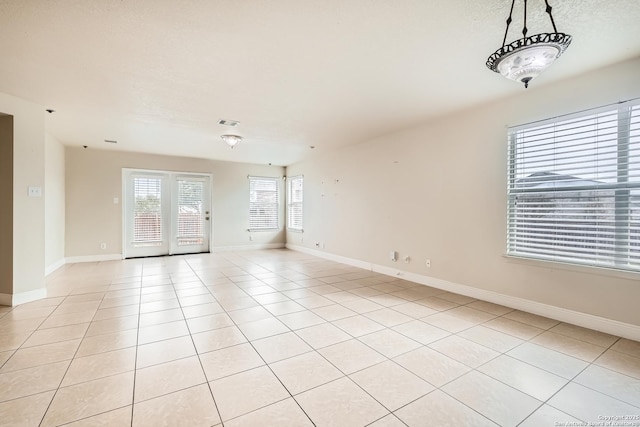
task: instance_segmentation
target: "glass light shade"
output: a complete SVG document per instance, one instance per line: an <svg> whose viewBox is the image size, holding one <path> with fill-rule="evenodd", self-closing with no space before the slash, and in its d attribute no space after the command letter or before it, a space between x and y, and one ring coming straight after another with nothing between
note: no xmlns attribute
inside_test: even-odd
<svg viewBox="0 0 640 427"><path fill-rule="evenodd" d="M520 48L511 53L506 55L498 60L496 66L501 75L511 80L524 82L527 87L529 81L536 77L553 63L560 53L560 49L555 46L547 45L533 45Z"/></svg>
<svg viewBox="0 0 640 427"><path fill-rule="evenodd" d="M221 139L229 146L232 148L239 143L242 139L242 137L238 135L234 135L229 134L225 135L221 135Z"/></svg>
<svg viewBox="0 0 640 427"><path fill-rule="evenodd" d="M486 63L487 67L509 79L523 82L527 88L529 82L552 64L566 49L571 44L572 36L562 33L542 33L533 36L517 40L500 48L489 57Z"/></svg>

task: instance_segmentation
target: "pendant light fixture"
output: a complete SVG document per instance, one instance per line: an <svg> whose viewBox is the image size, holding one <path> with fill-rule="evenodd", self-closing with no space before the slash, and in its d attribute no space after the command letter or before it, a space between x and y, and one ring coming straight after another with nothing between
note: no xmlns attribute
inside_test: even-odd
<svg viewBox="0 0 640 427"><path fill-rule="evenodd" d="M225 135L221 135L221 139L230 147L232 148L238 144L243 138L242 137L238 135L228 134L223 134Z"/></svg>
<svg viewBox="0 0 640 427"><path fill-rule="evenodd" d="M512 0L511 10L508 18L502 47L495 51L488 59L486 63L487 67L493 71L498 72L508 79L523 82L526 89L530 81L551 65L567 48L570 44L572 39L570 35L558 32L552 14L552 9L547 0L545 0L546 9L553 27L553 33L542 33L527 37L527 0L524 0L524 23L522 33L524 37L507 44L506 43L509 27L511 23L515 0Z"/></svg>

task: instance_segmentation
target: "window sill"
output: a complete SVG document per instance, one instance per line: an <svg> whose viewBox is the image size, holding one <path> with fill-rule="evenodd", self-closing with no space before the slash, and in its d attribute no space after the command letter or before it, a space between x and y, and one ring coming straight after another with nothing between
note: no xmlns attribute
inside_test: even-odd
<svg viewBox="0 0 640 427"><path fill-rule="evenodd" d="M545 260L514 255L503 254L502 256L507 260L507 262L550 269L555 269L576 272L576 273L601 275L607 277L613 277L630 280L640 280L640 272L630 271L598 266L592 266L580 264L575 264L557 261Z"/></svg>

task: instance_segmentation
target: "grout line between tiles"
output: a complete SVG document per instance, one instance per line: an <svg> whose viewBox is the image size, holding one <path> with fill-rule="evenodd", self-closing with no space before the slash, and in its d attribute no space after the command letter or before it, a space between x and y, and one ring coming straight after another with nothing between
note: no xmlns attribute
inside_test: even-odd
<svg viewBox="0 0 640 427"><path fill-rule="evenodd" d="M351 292L356 289L369 289L387 284L394 286L393 283L398 282L403 283L395 278L389 278L389 280L377 283L379 274L352 268L343 268L344 273L334 274L327 274L322 271L339 271L340 264L325 262L315 262L315 260L310 257L296 257L292 259L288 259L283 256L281 260L278 256L276 261L268 256L263 256L262 252L252 252L250 253L231 253L221 257L210 264L209 264L204 256L199 258L192 258L188 256L181 259L179 269L173 270L173 265L168 262L165 264L164 260L158 263L147 263L146 260L141 261L140 269L140 273L136 276L139 283L138 289L139 289L138 301L137 306L138 306L136 336L136 353L134 369L134 386L131 407L131 422L133 426L135 390L135 382L138 368L137 361L137 357L140 344L139 342L140 336L141 321L143 313L141 313L142 299L143 292L141 291L147 286L168 286L164 284L168 278L170 287L172 287L174 295L182 314L182 321L186 324L188 333L199 360L201 369L205 375L205 379L207 383L217 411L218 411L218 416L221 416L211 389L211 382L206 377L206 375L202 361L196 347L188 320L185 315L185 307L191 307L191 305L183 306L183 298L197 297L198 295L189 295L188 289L191 289L188 284L197 282L206 289L207 293L199 294L202 295L210 295L216 303L220 304L220 307L223 313L231 319L231 323L238 329L243 336L262 360L265 366L269 368L271 372L294 400L303 412L308 418L308 415L297 402L295 398L284 385L280 379L271 368L254 346L254 342L264 338L269 338L275 336L292 332L293 334L304 342L306 342L299 333L301 331L318 325L313 325L299 329L293 329L286 324L284 324L288 332L284 332L277 334L267 336L269 337L258 338L253 340L249 340L244 332L239 327L239 323L229 316L229 313L237 310L228 310L221 304L216 294L222 294L215 291L218 286L214 282L225 280L227 281L220 285L219 289L224 289L223 286L229 286L229 289L235 289L233 292L233 296L229 298L229 302L235 300L238 298L236 292L240 293L245 296L241 298L250 297L258 306L264 308L271 303L264 304L259 301L262 294L256 295L251 295L251 291L246 291L252 288L259 286L270 286L276 292L288 298L288 301L292 301L299 304L297 301L306 297L294 298L286 295L287 289L282 290L278 289L276 285L270 285L266 282L262 282L261 278L275 279L270 282L279 282L278 276L285 280L289 280L292 285L298 286L297 289L308 291L323 298L326 298L327 293L315 293L314 287L334 286L338 290L334 292L343 292L352 293L359 298L365 301L376 302L371 298L379 295L364 296ZM533 343L533 340L537 337L549 331L557 326L562 324L562 322L558 322L546 328L535 327L540 331L526 339L524 339L519 336L512 333L497 329L485 324L492 321L492 320L501 318L527 326L534 326L517 320L511 319L513 313L517 311L517 310L510 311L499 315L469 305L481 300L472 300L462 304L446 300L444 300L456 305L443 310L436 309L425 304L419 304L435 311L432 315L435 315L441 313L446 313L461 307L465 307L485 313L494 316L492 318L482 322L473 321L471 326L452 333L437 326L432 325L425 321L430 316L419 317L409 316L411 319L396 325L390 326L385 325L369 317L368 314L376 312L380 310L390 310L405 315L402 311L394 309L397 305L389 305L379 304L381 308L372 311L362 312L357 312L351 316L346 317L348 318L360 316L382 326L381 331L389 330L417 343L420 348L426 347L441 354L444 354L434 348L431 347L431 345L455 335L462 339L469 339L459 335L463 332L477 327L483 325L498 333L516 338L522 342L504 351L493 348L488 346L489 340L485 343L469 340L477 345L488 348L497 353L498 355L484 362L476 367L470 366L471 370L469 372L480 372L478 369L498 357L505 355L512 357L514 357L507 354L513 350L529 343L539 346L547 350L552 351L565 356L574 358L576 357L559 350L558 350L539 344ZM447 336L430 342L426 344L424 344L394 329L395 327L409 323L415 321L422 322L431 327L441 329L448 334ZM618 338L602 351L593 361L583 361L588 364L584 368L570 379L562 378L567 382L561 387L545 401L534 410L529 413L522 422L536 412L558 393L565 388L568 384L573 383L575 379L587 369L592 366L600 366L595 364L598 359L604 354L609 351L613 351L612 347L621 340ZM400 290L385 291L380 294L378 294L383 296L388 295L392 297L400 298L405 300L398 305L410 303L418 303L427 298L438 298L438 296L447 293L443 291L442 293L427 296L423 298L415 299L406 299L394 294L395 293L399 293L405 291L410 292L405 295L412 298L411 290L419 290L421 285L409 286ZM361 338L368 336L375 332L363 335L357 337L344 330L336 325L335 322L343 319L338 319L331 321L319 316L323 322L319 324L320 325L324 325L329 324L339 329L344 332L353 339L361 343L375 352L383 356L385 360L390 360L397 365L405 369L402 365L398 364L393 358L388 358L377 350L361 340ZM65 374L62 378L43 416L43 420L46 415L64 379L73 362L76 358L79 349L91 325L95 322L95 318L97 314L101 309L100 306L96 310L92 319L83 336L80 343L67 367ZM379 403L376 399L360 386L346 374L339 369L321 354L319 350L327 346L316 349L312 346L309 352L313 351L321 357L328 363L340 372L343 376L337 379L310 389L297 394L296 396L300 394L316 388L321 387L327 384L342 378L346 377L360 389L374 400ZM78 288L71 287L61 302L59 302L55 309L47 316L39 324L35 330L31 331L26 340L20 345L19 350L22 346L36 331L41 330L42 325L51 317L57 308L66 301L69 297L77 295L85 295L81 293L74 293ZM114 279L109 284L104 292L101 301L100 299L101 304L106 299L112 299L105 297L111 292L117 292L122 291L127 294L126 289L111 290L111 286L123 285L129 282L120 277L113 274ZM435 387L430 393L436 390L440 390L445 393L441 388L469 373L468 372L464 374L453 379L439 387ZM349 302L339 299L340 302L332 301L330 305L336 305L336 306L349 309L342 303ZM509 385L498 379L488 375L488 377L500 383L526 394L525 392ZM303 305L304 309L298 313L312 313L318 316L312 309ZM520 362L544 371L547 372L553 373L545 369L536 366L516 358ZM351 287L351 285L343 285L344 289L337 285L341 283L347 283L349 282L360 285L359 287ZM488 418L482 414L451 396L454 399L461 404L484 417ZM115 296L112 298L122 298L124 303L126 298L135 297L135 295L129 296ZM276 319L281 322L280 317L283 315L277 316L270 312L270 318ZM4 313L0 313L0 320L4 319L5 317L10 311ZM185 269L182 268L184 262L188 267L189 273L185 274ZM403 407L407 406L426 395L426 394L404 405ZM599 393L602 393L618 401L623 402L618 399L597 390L594 390ZM178 297L178 290L185 290L182 297ZM278 362L290 359L299 355L292 356L276 361ZM588 343L592 345L597 345L579 338L578 341ZM155 326L165 324L168 322L162 322L149 326ZM19 349L16 349L8 360L12 358ZM156 342L164 341L168 339L174 339L173 338L164 338ZM200 315L192 318L204 317L209 315ZM151 312L152 313L156 313L168 310L162 310ZM323 284L313 284L317 281L323 282ZM326 282L320 279L322 277L327 278ZM108 308L115 308L120 307L120 305L118 305ZM449 356L445 354L446 357L450 358L453 360L457 360ZM207 331L211 330L220 329L219 327L214 329L207 329ZM562 336L569 336L562 333L558 334ZM191 280L192 275L197 280ZM217 276L222 275L216 278L212 278L211 276ZM255 278L256 282L253 282L254 279L250 279L251 277ZM234 283L233 278L238 279ZM258 280L263 284L257 284ZM225 348L234 347L232 346L227 346ZM110 295L120 295L116 293ZM408 352L416 350L414 348ZM221 350L216 348L214 351ZM386 289L395 289L390 287ZM464 317L460 319L467 320ZM395 414L396 411L390 412ZM280 274L275 272L283 272ZM88 291L91 287L87 287ZM195 306L204 304L196 304ZM66 327L70 325L62 325ZM238 374L238 372L230 375ZM256 409L248 413L256 411ZM394 358L399 356L397 354ZM97 279L91 279L95 281ZM456 315L453 312L452 315ZM570 335L569 338L573 338ZM482 341L479 338L478 341ZM362 369L368 369L368 367ZM99 285L93 286L98 287ZM106 270L106 268L101 270ZM117 281L118 283L113 283ZM360 372L361 370L355 372Z"/></svg>
<svg viewBox="0 0 640 427"><path fill-rule="evenodd" d="M46 409L43 414L39 424L42 424L56 397L57 396L63 382L70 369L72 364L75 359L79 349L89 329L92 322L89 322L89 325L85 331L72 357L69 361L69 363L64 373L61 378L59 383ZM68 294L58 305L56 309L62 305L72 294ZM99 308L99 304L96 310L92 319L94 318ZM104 299L104 294L100 301L102 302ZM51 316L55 311L54 309L50 315ZM47 319L50 317L48 315Z"/></svg>
<svg viewBox="0 0 640 427"><path fill-rule="evenodd" d="M140 333L140 322L142 302L142 285L144 277L144 262L141 267L140 284L140 293L138 301L137 327L136 330L136 340L134 360L133 383L131 399L131 407L130 426L133 427L134 420L135 406L135 398L136 384L138 369L137 365L138 361L138 357Z"/></svg>

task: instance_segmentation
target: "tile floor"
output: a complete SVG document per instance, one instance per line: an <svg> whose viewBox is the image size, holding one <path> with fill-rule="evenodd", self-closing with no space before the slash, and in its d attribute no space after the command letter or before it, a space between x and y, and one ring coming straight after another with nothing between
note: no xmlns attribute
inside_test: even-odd
<svg viewBox="0 0 640 427"><path fill-rule="evenodd" d="M451 293L286 250L269 250L66 265L48 277L49 298L13 308L0 307L0 425L23 426L314 426L513 426L606 425L604 417L630 417L617 425L640 426L640 343L635 342Z"/></svg>

